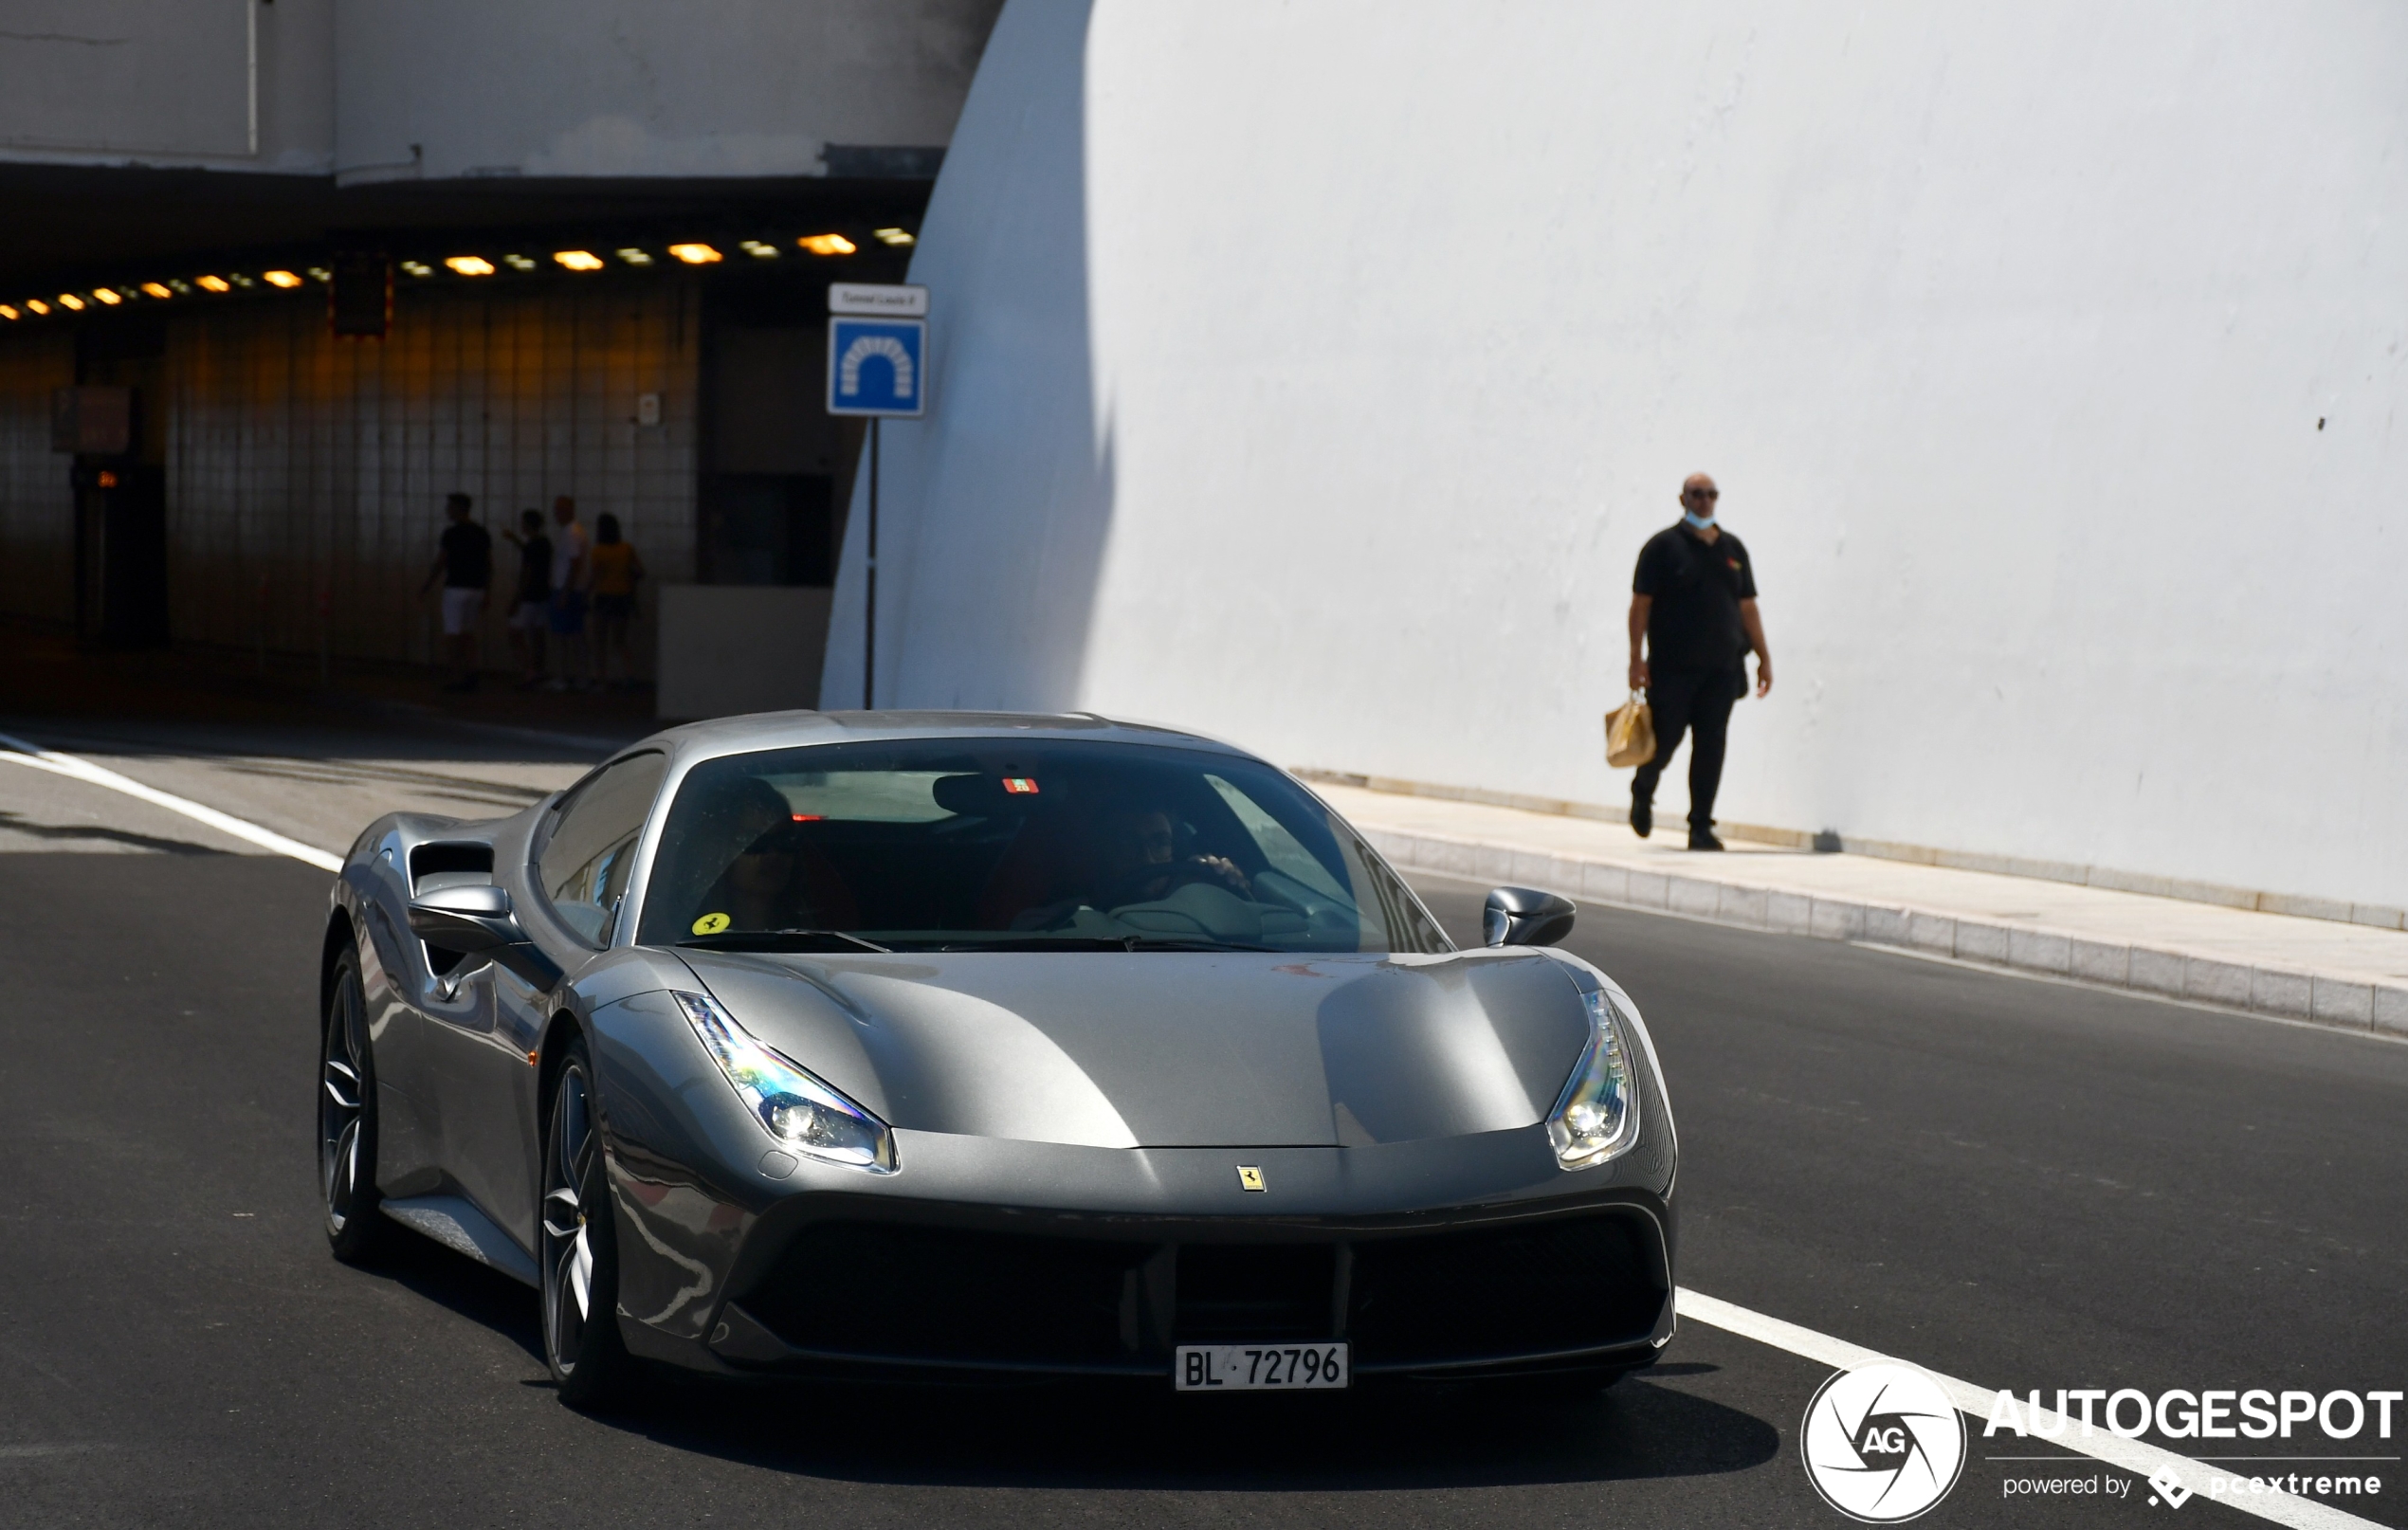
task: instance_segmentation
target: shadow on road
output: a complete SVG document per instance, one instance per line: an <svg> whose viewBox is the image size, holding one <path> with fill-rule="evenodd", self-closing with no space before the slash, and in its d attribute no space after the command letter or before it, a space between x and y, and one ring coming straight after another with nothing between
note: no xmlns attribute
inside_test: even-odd
<svg viewBox="0 0 2408 1530"><path fill-rule="evenodd" d="M1596 1398L1573 1404L1509 1398L1468 1387L1412 1388L1385 1393L1184 1398L1155 1388L1073 1386L1007 1391L895 1388L737 1389L676 1381L608 1422L672 1448L798 1475L887 1484L1111 1488L1129 1490L1343 1491L1448 1488L1701 1476L1741 1471L1768 1460L1781 1448L1778 1431L1765 1421L1659 1381L1631 1378Z"/></svg>

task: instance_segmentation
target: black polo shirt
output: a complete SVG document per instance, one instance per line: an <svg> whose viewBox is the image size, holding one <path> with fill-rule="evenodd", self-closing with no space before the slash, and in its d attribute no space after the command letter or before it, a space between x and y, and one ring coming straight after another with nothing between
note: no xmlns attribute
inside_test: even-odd
<svg viewBox="0 0 2408 1530"><path fill-rule="evenodd" d="M444 556L447 589L486 589L490 583L491 537L484 528L471 520L448 524L440 536L439 544Z"/></svg>
<svg viewBox="0 0 2408 1530"><path fill-rule="evenodd" d="M1652 668L1672 671L1713 672L1736 667L1749 647L1740 614L1740 601L1757 596L1751 562L1742 542L1725 530L1710 545L1684 520L1655 535L1641 549L1634 574L1633 592L1652 598L1648 626L1649 661Z"/></svg>

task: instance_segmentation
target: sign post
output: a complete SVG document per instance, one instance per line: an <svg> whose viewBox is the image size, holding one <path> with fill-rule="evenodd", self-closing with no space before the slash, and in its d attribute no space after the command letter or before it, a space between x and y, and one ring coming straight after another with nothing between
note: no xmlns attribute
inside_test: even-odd
<svg viewBox="0 0 2408 1530"><path fill-rule="evenodd" d="M869 482L866 533L866 612L863 709L874 705L874 681L881 423L885 416L919 418L925 414L927 288L916 285L832 282L830 287L827 410L831 415L869 418Z"/></svg>

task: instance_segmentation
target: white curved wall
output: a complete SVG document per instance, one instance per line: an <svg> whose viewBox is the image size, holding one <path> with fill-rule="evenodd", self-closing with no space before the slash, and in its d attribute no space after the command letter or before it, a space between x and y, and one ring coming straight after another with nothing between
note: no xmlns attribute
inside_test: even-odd
<svg viewBox="0 0 2408 1530"><path fill-rule="evenodd" d="M2391 5L1870 8L1846 24L1797 7L1463 6L1011 2L967 102L914 267L934 291L934 415L886 428L881 702L1083 706L1219 731L1284 761L1606 802L1628 790L1600 765L1598 714L1619 692L1631 562L1688 470L1710 469L1757 559L1780 683L1738 713L1722 811L1726 818L2390 904L2408 902L2408 12ZM828 704L860 695L860 515L854 515L828 664Z"/></svg>

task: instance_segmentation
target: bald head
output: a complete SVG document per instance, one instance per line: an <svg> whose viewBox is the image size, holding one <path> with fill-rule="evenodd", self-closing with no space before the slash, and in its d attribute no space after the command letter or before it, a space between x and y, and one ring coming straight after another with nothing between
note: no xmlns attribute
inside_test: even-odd
<svg viewBox="0 0 2408 1530"><path fill-rule="evenodd" d="M1685 512L1701 519L1710 519L1715 516L1719 491L1711 476L1701 472L1689 475L1684 482L1679 498Z"/></svg>

